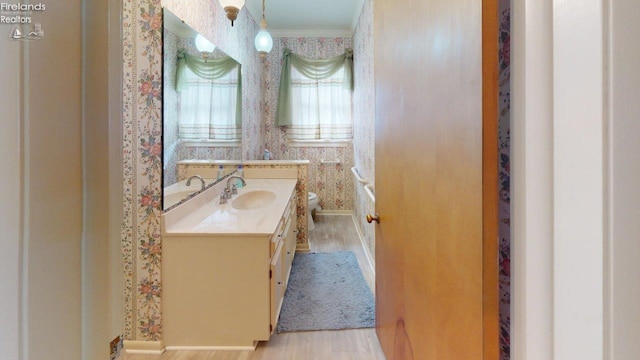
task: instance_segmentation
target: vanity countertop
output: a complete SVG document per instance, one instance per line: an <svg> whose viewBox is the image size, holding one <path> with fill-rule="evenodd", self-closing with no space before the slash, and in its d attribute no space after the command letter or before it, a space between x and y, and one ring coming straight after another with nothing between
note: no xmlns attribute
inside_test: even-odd
<svg viewBox="0 0 640 360"><path fill-rule="evenodd" d="M273 235L295 189L297 179L246 179L246 186L238 190L238 194L229 199L226 204L220 204L219 195L227 182L224 181L162 215L162 236L232 236L255 235ZM253 209L238 210L233 202L244 195L257 191L265 191L274 193L275 197L269 204Z"/></svg>
<svg viewBox="0 0 640 360"><path fill-rule="evenodd" d="M239 165L241 164L251 166L256 166L273 165L277 166L298 165L306 165L310 164L310 160L242 160L244 161L238 160L181 160L176 163L186 165Z"/></svg>
<svg viewBox="0 0 640 360"><path fill-rule="evenodd" d="M163 208L167 209L173 206L183 200L188 198L197 192L201 191L202 183L198 180L192 181L191 186L186 186L187 178L164 188L163 192L164 204ZM216 179L203 178L205 185L213 183Z"/></svg>

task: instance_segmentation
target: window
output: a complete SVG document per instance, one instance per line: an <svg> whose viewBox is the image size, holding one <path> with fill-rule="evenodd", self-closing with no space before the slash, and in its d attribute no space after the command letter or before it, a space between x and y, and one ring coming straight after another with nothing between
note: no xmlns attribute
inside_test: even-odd
<svg viewBox="0 0 640 360"><path fill-rule="evenodd" d="M295 68L291 68L291 104L292 124L286 129L289 140L351 140L353 123L352 118L351 91L343 86L344 80L344 66L333 75L324 79L314 80L303 75Z"/></svg>
<svg viewBox="0 0 640 360"><path fill-rule="evenodd" d="M352 107L353 71L353 56L351 50L346 50L345 54L327 59L315 60L292 54L289 49L285 49L279 89L276 125L286 127L288 139L294 141L347 141L352 139L353 133Z"/></svg>

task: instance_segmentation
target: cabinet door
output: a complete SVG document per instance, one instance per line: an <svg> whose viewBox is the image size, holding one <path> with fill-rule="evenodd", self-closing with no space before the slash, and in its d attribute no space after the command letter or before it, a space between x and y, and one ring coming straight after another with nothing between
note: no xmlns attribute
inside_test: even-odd
<svg viewBox="0 0 640 360"><path fill-rule="evenodd" d="M285 248L284 241L280 241L271 262L271 319L272 331L274 331L276 326L284 294L285 287L283 269L283 263Z"/></svg>

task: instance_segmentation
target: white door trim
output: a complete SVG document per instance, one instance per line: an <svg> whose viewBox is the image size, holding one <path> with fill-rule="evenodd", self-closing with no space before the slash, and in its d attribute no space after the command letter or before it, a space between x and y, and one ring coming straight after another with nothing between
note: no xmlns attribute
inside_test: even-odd
<svg viewBox="0 0 640 360"><path fill-rule="evenodd" d="M553 92L552 12L551 3L546 1L525 0L512 2L512 110L512 204L512 255L513 259L511 349L512 358L520 360L553 359L553 274L551 265L553 257Z"/></svg>
<svg viewBox="0 0 640 360"><path fill-rule="evenodd" d="M513 2L513 127L513 247L514 269L513 273L512 354L514 359L603 359L604 323L605 240L604 227L606 121L604 96L606 92L604 60L605 12L602 0L554 0L552 4L540 1L522 0Z"/></svg>

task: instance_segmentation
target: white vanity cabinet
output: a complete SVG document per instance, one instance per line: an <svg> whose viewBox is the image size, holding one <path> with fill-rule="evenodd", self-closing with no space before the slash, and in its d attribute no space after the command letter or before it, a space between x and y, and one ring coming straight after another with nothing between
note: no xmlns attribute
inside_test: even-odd
<svg viewBox="0 0 640 360"><path fill-rule="evenodd" d="M289 277L292 261L295 254L297 217L296 211L295 181L287 191L288 197L281 202L277 208L272 207L269 214L257 211L245 216L254 216L256 222L278 221L273 233L204 233L163 234L162 255L162 295L163 341L167 349L243 349L254 348L258 341L267 341L275 329ZM202 221L193 227L197 229L208 220L204 215ZM219 219L217 226L224 226Z"/></svg>
<svg viewBox="0 0 640 360"><path fill-rule="evenodd" d="M271 263L271 332L275 331L284 296L288 282L296 246L296 232L295 228L297 223L296 210L296 198L294 195L290 202L279 226L278 231L272 240L272 245L275 249L272 256Z"/></svg>

